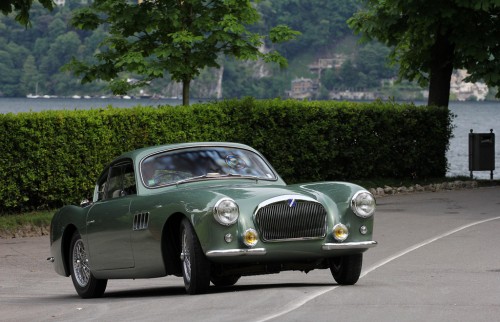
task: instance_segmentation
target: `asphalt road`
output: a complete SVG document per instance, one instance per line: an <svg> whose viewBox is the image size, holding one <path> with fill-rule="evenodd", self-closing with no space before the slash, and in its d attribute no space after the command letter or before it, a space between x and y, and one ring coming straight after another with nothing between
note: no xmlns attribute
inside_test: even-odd
<svg viewBox="0 0 500 322"><path fill-rule="evenodd" d="M375 222L375 238L379 245L365 253L362 277L355 286L337 286L328 270L305 273L289 272L264 276L244 277L233 287L222 289L212 288L209 294L194 296L185 295L181 278L172 277L144 280L113 280L109 282L104 298L83 300L77 296L70 279L57 275L46 260L49 254L48 237L0 240L0 321L205 321L472 321L499 321L500 310L500 187L467 190L392 196L379 198Z"/></svg>

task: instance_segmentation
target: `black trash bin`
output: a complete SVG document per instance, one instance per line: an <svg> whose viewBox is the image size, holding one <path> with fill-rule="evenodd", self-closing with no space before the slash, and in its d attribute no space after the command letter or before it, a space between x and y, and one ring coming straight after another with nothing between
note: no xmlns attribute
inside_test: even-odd
<svg viewBox="0 0 500 322"><path fill-rule="evenodd" d="M473 130L471 128L469 135L469 168L471 179L473 178L473 171L490 171L490 178L493 179L493 170L495 170L495 135L491 128L490 133L473 133Z"/></svg>

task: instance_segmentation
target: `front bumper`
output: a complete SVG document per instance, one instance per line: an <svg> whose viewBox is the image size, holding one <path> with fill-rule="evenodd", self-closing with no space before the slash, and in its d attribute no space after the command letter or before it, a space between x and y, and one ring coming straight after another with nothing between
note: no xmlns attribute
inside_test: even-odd
<svg viewBox="0 0 500 322"><path fill-rule="evenodd" d="M255 248L253 249L238 249L216 250L208 251L205 255L209 258L238 257L237 256L260 256L268 254L266 248ZM321 249L324 251L341 250L365 250L376 246L378 242L374 241L364 241L362 242L333 243L327 243L322 245Z"/></svg>

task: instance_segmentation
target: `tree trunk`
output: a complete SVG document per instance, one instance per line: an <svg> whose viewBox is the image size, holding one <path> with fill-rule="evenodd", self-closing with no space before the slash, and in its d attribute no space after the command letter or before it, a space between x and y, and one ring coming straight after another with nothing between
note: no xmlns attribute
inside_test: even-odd
<svg viewBox="0 0 500 322"><path fill-rule="evenodd" d="M188 78L187 80L183 80L182 85L182 95L183 105L185 106L189 106L189 97L190 85L190 81Z"/></svg>
<svg viewBox="0 0 500 322"><path fill-rule="evenodd" d="M447 37L438 33L435 44L432 49L432 58L430 72L430 79L429 90L428 105L441 106L448 107L449 103L451 77L453 69L454 49L454 45L450 43Z"/></svg>

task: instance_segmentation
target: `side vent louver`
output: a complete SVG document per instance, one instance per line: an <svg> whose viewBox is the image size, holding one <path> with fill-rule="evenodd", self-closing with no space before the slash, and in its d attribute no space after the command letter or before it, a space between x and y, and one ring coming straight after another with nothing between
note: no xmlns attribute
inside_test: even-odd
<svg viewBox="0 0 500 322"><path fill-rule="evenodd" d="M143 212L145 213L141 213L135 214L134 219L133 226L133 230L143 230L148 228L149 218L149 212Z"/></svg>

